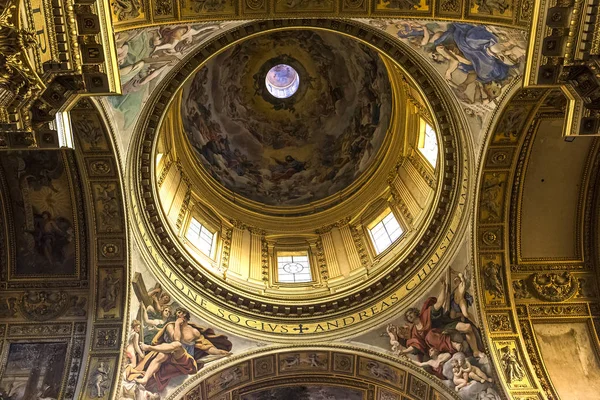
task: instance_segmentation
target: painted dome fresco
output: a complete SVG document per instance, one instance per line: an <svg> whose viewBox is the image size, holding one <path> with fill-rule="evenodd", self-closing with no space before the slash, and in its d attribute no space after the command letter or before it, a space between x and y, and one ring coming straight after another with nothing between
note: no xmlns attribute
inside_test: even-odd
<svg viewBox="0 0 600 400"><path fill-rule="evenodd" d="M392 117L392 90L386 67L377 52L355 40L329 32L312 30L293 30L256 36L235 45L208 61L184 86L181 107L183 128L199 163L214 179L227 189L249 200L272 206L299 206L323 199L347 189L373 164L382 145Z"/></svg>

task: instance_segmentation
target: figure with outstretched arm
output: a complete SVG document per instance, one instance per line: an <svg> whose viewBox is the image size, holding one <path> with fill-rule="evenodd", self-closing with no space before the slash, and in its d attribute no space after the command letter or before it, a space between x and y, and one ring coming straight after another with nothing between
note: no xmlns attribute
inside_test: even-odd
<svg viewBox="0 0 600 400"><path fill-rule="evenodd" d="M163 319L155 318L150 318L146 307L140 304L140 310L142 315L142 319L145 325L154 328L162 328L168 321L172 314L170 306L164 306L160 314ZM151 306L147 306L150 308Z"/></svg>
<svg viewBox="0 0 600 400"><path fill-rule="evenodd" d="M442 287L437 302L433 305L433 309L431 313L432 325L434 328L438 328L444 331L452 330L453 329L465 335L466 340L470 347L475 357L481 357L485 355L479 349L473 325L470 321L463 322L458 319L452 319L445 315L441 305L446 301L446 297L448 292L448 288L445 279L442 279ZM440 299L442 300L440 305Z"/></svg>
<svg viewBox="0 0 600 400"><path fill-rule="evenodd" d="M468 310L468 306L472 304L474 298L467 291L470 282L467 276L461 272L454 279L455 288L453 290L450 301L450 318L460 318L463 323L467 320L474 321Z"/></svg>
<svg viewBox="0 0 600 400"><path fill-rule="evenodd" d="M431 297L427 299L420 310L416 308L409 308L405 313L405 319L409 325L409 337L406 342L407 347L397 353L402 354L416 354L420 357L428 353L430 348L435 348L441 353L449 353L464 352L466 347L462 340L457 341L456 336L464 336L475 357L482 357L483 353L479 349L475 330L469 321L463 322L458 319L451 319L444 310L445 303L449 300L447 282L443 277L440 282L442 287L437 297ZM456 331L463 335L450 335L451 330Z"/></svg>
<svg viewBox="0 0 600 400"><path fill-rule="evenodd" d="M458 351L463 351L463 344L452 340L450 336L434 325L435 323L434 317L442 316L445 303L447 299L445 278L441 278L442 289L438 297L431 297L427 299L420 310L414 307L408 309L405 313L405 319L409 326L409 337L406 342L407 347L397 352L400 354L417 354L420 358L424 355L428 354L430 348L434 348L442 353L446 352L452 354Z"/></svg>
<svg viewBox="0 0 600 400"><path fill-rule="evenodd" d="M190 315L188 311L182 308L178 308L175 313L177 318L176 322L169 322L155 336L151 345L140 343L140 347L146 354L143 360L134 368L128 367L126 371L127 380L141 384L150 391L154 387L160 392L167 386L172 378L180 375L197 373L203 366L202 358L208 355L221 356L229 356L232 344L225 336L215 335L212 329L202 328L190 322Z"/></svg>

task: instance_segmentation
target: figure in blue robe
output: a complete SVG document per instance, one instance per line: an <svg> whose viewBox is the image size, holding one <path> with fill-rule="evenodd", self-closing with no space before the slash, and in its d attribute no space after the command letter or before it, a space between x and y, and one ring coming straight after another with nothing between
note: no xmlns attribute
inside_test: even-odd
<svg viewBox="0 0 600 400"><path fill-rule="evenodd" d="M477 80L482 83L501 82L508 78L510 73L510 69L516 66L510 62L503 61L499 54L495 53L493 46L498 44L499 40L497 36L489 31L483 26L478 26L461 23L453 23L448 25L447 29L441 36L434 40L433 44L436 49L440 46L444 46L458 62L458 69L468 74L472 72L476 74ZM463 56L469 63L460 60ZM461 53L457 55L457 49Z"/></svg>

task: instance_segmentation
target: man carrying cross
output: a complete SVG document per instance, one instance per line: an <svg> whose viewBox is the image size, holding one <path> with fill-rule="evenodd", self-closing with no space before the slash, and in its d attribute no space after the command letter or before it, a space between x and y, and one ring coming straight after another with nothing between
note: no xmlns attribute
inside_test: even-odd
<svg viewBox="0 0 600 400"><path fill-rule="evenodd" d="M232 344L225 336L215 334L212 329L205 329L189 322L190 316L189 311L178 307L175 313L177 318L176 322L168 322L155 336L151 345L140 344L141 350L148 353L135 368L127 367L126 374L128 381L134 381L142 385L147 389L161 391L168 385L170 380L174 377L185 374L191 375L197 373L205 364L200 360L207 355L224 356L230 355Z"/></svg>

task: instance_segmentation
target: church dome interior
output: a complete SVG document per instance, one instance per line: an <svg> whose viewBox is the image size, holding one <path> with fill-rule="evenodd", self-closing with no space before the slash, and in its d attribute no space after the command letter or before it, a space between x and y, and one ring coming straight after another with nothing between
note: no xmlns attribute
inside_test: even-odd
<svg viewBox="0 0 600 400"><path fill-rule="evenodd" d="M181 84L164 114L154 149L154 186L171 236L187 251L181 252L196 268L257 299L277 299L279 305L267 307L274 315L286 313L285 307L314 307L326 297L333 299L347 298L382 279L414 250L428 251L422 238L440 201L438 160L443 163L435 115L413 78L386 54L350 36L326 30L292 29L268 32L241 40L208 58ZM284 77L283 86L291 86L299 76L297 92L280 100L269 92L269 73L283 64L289 66L292 75ZM231 254L239 254L241 261L232 263ZM187 209L182 201L189 196Z"/></svg>
<svg viewBox="0 0 600 400"><path fill-rule="evenodd" d="M567 400L600 398L600 371L600 12L595 1L501 0L97 0L73 1L5 0L0 7L0 400Z"/></svg>
<svg viewBox="0 0 600 400"><path fill-rule="evenodd" d="M374 50L349 38L324 31L292 30L262 35L245 40L211 59L183 87L181 110L184 130L200 162L213 178L233 192L249 200L272 206L304 205L333 196L346 189L373 164L386 136L392 117L392 90L385 65ZM281 98L271 95L273 76L283 76L283 89L297 82L295 94ZM290 65L282 71L291 71L291 77L272 73L279 65Z"/></svg>

